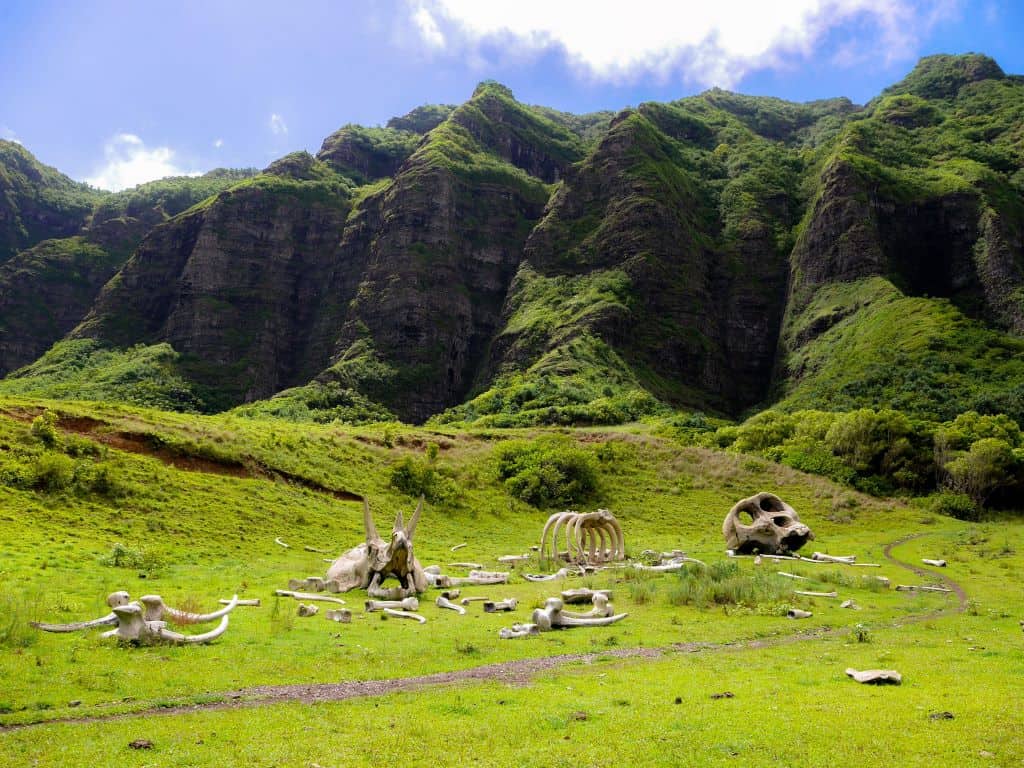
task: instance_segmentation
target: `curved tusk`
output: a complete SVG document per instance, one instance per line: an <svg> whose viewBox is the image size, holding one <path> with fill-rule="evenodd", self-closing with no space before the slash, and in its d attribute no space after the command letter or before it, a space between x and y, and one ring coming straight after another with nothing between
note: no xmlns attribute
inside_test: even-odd
<svg viewBox="0 0 1024 768"><path fill-rule="evenodd" d="M274 540L275 543L280 546L284 548L290 548L290 545L289 545L283 541L281 537L276 537Z"/></svg>
<svg viewBox="0 0 1024 768"><path fill-rule="evenodd" d="M371 543L379 538L370 510L368 502L364 496L363 503L364 529L365 529L367 544Z"/></svg>
<svg viewBox="0 0 1024 768"><path fill-rule="evenodd" d="M111 613L103 617L92 620L65 624L52 624L41 622L30 622L30 626L36 629L43 631L57 633L65 633L83 630L101 626L117 624L118 622L116 614Z"/></svg>
<svg viewBox="0 0 1024 768"><path fill-rule="evenodd" d="M157 629L156 633L161 639L176 643L185 644L196 644L209 642L221 636L227 630L230 617L226 614L222 616L220 624L214 629L206 633L194 635L186 635L162 628Z"/></svg>
<svg viewBox="0 0 1024 768"><path fill-rule="evenodd" d="M422 510L424 502L424 496L421 494L416 508L408 525L405 529L407 539L412 542L416 527L418 523Z"/></svg>
<svg viewBox="0 0 1024 768"><path fill-rule="evenodd" d="M570 627L597 626L606 626L617 622L627 617L628 613L619 614L607 617L596 618L580 618L567 616L563 613L560 618L560 622L559 626Z"/></svg>
<svg viewBox="0 0 1024 768"><path fill-rule="evenodd" d="M177 623L207 623L225 616L233 610L238 604L238 597L236 593L226 606L214 612L205 614L196 614L165 606L165 612Z"/></svg>

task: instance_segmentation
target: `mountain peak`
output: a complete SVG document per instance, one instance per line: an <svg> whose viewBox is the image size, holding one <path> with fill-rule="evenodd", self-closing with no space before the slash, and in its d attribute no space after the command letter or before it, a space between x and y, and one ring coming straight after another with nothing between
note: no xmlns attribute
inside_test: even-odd
<svg viewBox="0 0 1024 768"><path fill-rule="evenodd" d="M988 79L1004 79L1006 75L999 65L991 58L982 54L970 53L958 55L940 54L923 57L904 79L883 91L884 95L908 93L928 99L954 99L963 86Z"/></svg>

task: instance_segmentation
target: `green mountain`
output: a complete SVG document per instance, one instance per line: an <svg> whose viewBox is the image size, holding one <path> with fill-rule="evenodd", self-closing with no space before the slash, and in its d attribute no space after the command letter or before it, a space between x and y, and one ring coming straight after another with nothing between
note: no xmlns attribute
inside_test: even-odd
<svg viewBox="0 0 1024 768"><path fill-rule="evenodd" d="M491 425L616 423L675 408L737 419L763 408L844 410L887 405L921 418L943 420L972 409L1024 418L1021 352L1024 327L1024 82L982 55L926 57L908 76L863 107L838 99L800 104L715 90L669 103L578 116L520 103L506 87L487 81L461 106L423 106L379 129L348 125L326 138L318 155L290 154L253 177L175 181L190 186L180 205L129 203L112 195L92 202L69 240L23 243L11 262L30 265L0 279L0 329L30 314L35 298L2 315L23 274L65 280L59 316L21 328L3 371L32 362L0 383L0 392L131 400L160 406L328 421L397 418ZM110 222L126 217L138 221L135 240Z"/></svg>

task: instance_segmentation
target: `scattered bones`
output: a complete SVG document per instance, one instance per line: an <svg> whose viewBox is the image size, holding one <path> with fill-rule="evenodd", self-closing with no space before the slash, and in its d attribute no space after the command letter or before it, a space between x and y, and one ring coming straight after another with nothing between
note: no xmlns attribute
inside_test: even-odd
<svg viewBox="0 0 1024 768"><path fill-rule="evenodd" d="M769 555L793 552L799 549L809 540L815 537L808 527L801 522L795 510L774 494L762 492L737 502L726 516L722 526L727 548L739 554L749 554L755 551ZM748 525L741 521L741 512L750 516L751 521Z"/></svg>
<svg viewBox="0 0 1024 768"><path fill-rule="evenodd" d="M593 611L586 614L569 613L563 610L564 605L562 599L553 597L546 600L544 608L535 609L532 615L532 623L538 625L540 631L547 631L554 628L561 628L591 626L606 626L621 620L629 614L624 613L615 615L595 616ZM611 606L606 604L604 609L611 612Z"/></svg>
<svg viewBox="0 0 1024 768"><path fill-rule="evenodd" d="M409 597L401 600L367 600L365 603L365 611L370 612L392 609L398 609L406 611L416 611L419 607L419 602L417 598L413 597Z"/></svg>
<svg viewBox="0 0 1024 768"><path fill-rule="evenodd" d="M485 613L506 612L510 612L516 610L518 603L517 598L508 598L501 601L485 601L483 604L483 609Z"/></svg>
<svg viewBox="0 0 1024 768"><path fill-rule="evenodd" d="M522 624L518 623L509 628L504 628L499 631L499 639L510 639L534 636L538 635L540 630L537 624L529 623Z"/></svg>
<svg viewBox="0 0 1024 768"><path fill-rule="evenodd" d="M384 608L381 616L382 620L386 619L390 616L398 618L404 618L414 620L422 624L427 622L426 618L416 613L388 608Z"/></svg>
<svg viewBox="0 0 1024 768"><path fill-rule="evenodd" d="M622 528L612 513L607 510L601 509L591 513L581 513L568 511L551 515L544 526L539 551L542 559L549 557L556 561L562 557L572 563L591 564L625 559L625 546ZM564 556L558 550L559 533L564 525L567 551Z"/></svg>
<svg viewBox="0 0 1024 768"><path fill-rule="evenodd" d="M600 594L610 599L612 594L611 590L594 590L587 588L580 588L576 589L565 590L561 592L561 597L565 604L569 604L592 603L595 596Z"/></svg>
<svg viewBox="0 0 1024 768"><path fill-rule="evenodd" d="M297 609L297 615L300 617L308 617L316 615L319 611L319 607L312 604L307 605L307 604L300 603Z"/></svg>
<svg viewBox="0 0 1024 768"><path fill-rule="evenodd" d="M451 602L451 601L443 596L438 596L435 602L438 607L452 610L462 615L466 615L466 609L461 606Z"/></svg>

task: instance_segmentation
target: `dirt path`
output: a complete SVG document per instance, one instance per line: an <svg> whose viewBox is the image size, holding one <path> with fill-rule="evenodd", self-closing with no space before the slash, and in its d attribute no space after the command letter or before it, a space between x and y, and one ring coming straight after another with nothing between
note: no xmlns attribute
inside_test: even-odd
<svg viewBox="0 0 1024 768"><path fill-rule="evenodd" d="M589 664L608 659L657 659L670 654L735 651L770 648L849 634L849 626L834 629L820 628L774 638L722 643L681 643L658 647L637 647L582 654L565 654L484 665L467 669L401 678L323 683L257 686L231 691L205 694L216 698L206 703L159 707L118 714L60 718L34 723L0 726L0 733L58 723L83 723L244 707L262 706L290 702L315 703L341 701L478 681L498 681L513 685L526 685L538 673L573 664ZM889 626L900 626L964 612L968 598L962 587L944 575L923 569L895 558L891 553L894 548L907 542L931 534L921 533L906 536L885 546L884 555L889 562L923 576L939 579L957 595L958 605L952 609L944 608L898 620Z"/></svg>

